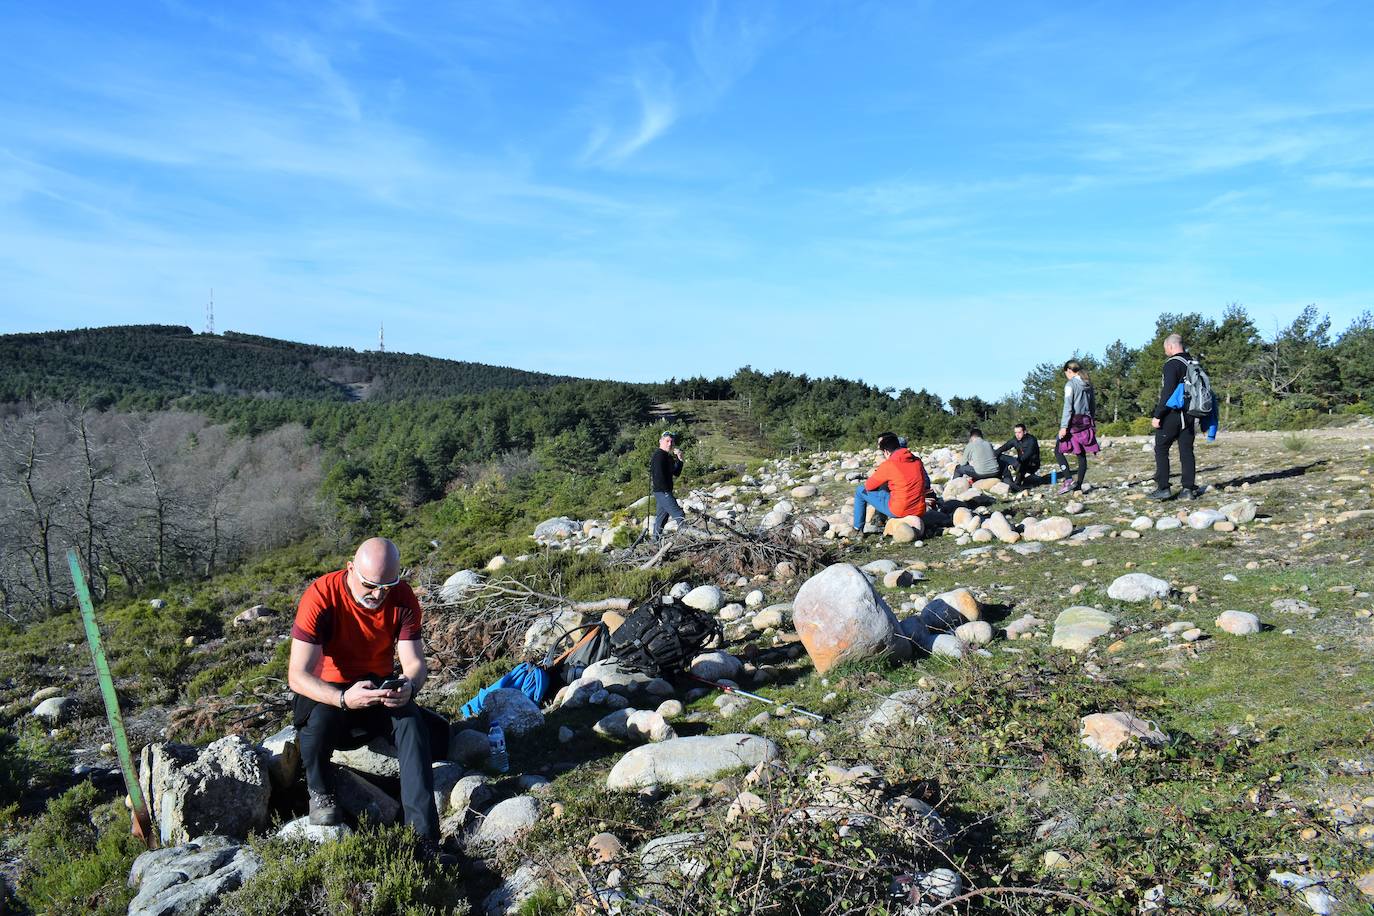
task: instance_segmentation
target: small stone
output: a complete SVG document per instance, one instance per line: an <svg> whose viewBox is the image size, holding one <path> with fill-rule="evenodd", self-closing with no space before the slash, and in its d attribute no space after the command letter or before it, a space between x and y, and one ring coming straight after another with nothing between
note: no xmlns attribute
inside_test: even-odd
<svg viewBox="0 0 1374 916"><path fill-rule="evenodd" d="M726 821L734 821L766 810L766 804L761 797L752 792L742 791L736 797L727 811Z"/></svg>
<svg viewBox="0 0 1374 916"><path fill-rule="evenodd" d="M73 698L62 696L51 696L41 701L32 711L33 716L45 720L51 724L57 724L68 720L75 715L79 707L78 702Z"/></svg>
<svg viewBox="0 0 1374 916"><path fill-rule="evenodd" d="M1092 607L1077 606L1066 609L1057 616L1051 642L1053 646L1077 653L1085 651L1095 639L1108 633L1115 624L1116 618L1110 614Z"/></svg>
<svg viewBox="0 0 1374 916"><path fill-rule="evenodd" d="M906 587L912 584L913 580L912 574L906 570L895 570L886 574L883 581L885 587L892 588L901 588Z"/></svg>
<svg viewBox="0 0 1374 916"><path fill-rule="evenodd" d="M681 598L682 603L689 607L709 613L715 613L723 606L724 600L720 589L713 585L704 585L693 589Z"/></svg>
<svg viewBox="0 0 1374 916"><path fill-rule="evenodd" d="M1224 631L1233 635L1252 635L1261 631L1261 622L1257 615L1247 612L1235 610L1228 610L1219 615L1216 619L1216 626Z"/></svg>
<svg viewBox="0 0 1374 916"><path fill-rule="evenodd" d="M595 834L588 842L588 848L592 862L599 864L616 861L622 853L622 844L614 834L607 832Z"/></svg>
<svg viewBox="0 0 1374 916"><path fill-rule="evenodd" d="M1167 743L1168 737L1148 722L1125 712L1091 714L1082 718L1082 743L1104 757L1116 758L1121 747L1132 741L1157 746Z"/></svg>
<svg viewBox="0 0 1374 916"><path fill-rule="evenodd" d="M1170 585L1167 581L1142 573L1130 573L1117 578L1108 588L1108 596L1115 600L1129 602L1140 602L1167 598L1170 591Z"/></svg>
<svg viewBox="0 0 1374 916"><path fill-rule="evenodd" d="M982 606L969 589L961 588L939 594L935 600L944 602L955 609L968 621L980 620L982 610Z"/></svg>
<svg viewBox="0 0 1374 916"><path fill-rule="evenodd" d="M955 635L966 644L973 645L985 645L991 642L993 637L993 630L991 624L984 620L967 621L955 629Z"/></svg>
<svg viewBox="0 0 1374 916"><path fill-rule="evenodd" d="M733 680L739 675L741 664L740 659L723 651L719 650L700 654L693 659L688 668L690 675L710 681Z"/></svg>

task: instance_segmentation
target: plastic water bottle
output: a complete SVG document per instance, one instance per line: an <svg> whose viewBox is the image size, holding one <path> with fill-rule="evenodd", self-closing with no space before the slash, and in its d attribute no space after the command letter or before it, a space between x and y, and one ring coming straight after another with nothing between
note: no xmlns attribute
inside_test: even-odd
<svg viewBox="0 0 1374 916"><path fill-rule="evenodd" d="M492 724L489 729L488 735L489 745L489 756L491 768L496 772L501 773L507 772L509 768L509 761L503 729L498 724Z"/></svg>
<svg viewBox="0 0 1374 916"><path fill-rule="evenodd" d="M1057 468L1051 468L1050 481L1051 486L1057 485Z"/></svg>

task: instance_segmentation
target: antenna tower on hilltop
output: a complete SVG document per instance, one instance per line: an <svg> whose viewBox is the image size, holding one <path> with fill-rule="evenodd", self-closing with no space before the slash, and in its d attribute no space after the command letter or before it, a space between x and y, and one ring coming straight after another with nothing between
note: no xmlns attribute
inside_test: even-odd
<svg viewBox="0 0 1374 916"><path fill-rule="evenodd" d="M210 297L206 307L205 329L204 333L208 335L215 335L214 323L213 302L213 288L210 292Z"/></svg>
<svg viewBox="0 0 1374 916"><path fill-rule="evenodd" d="M379 323L378 352L385 353L386 351L384 340L384 323Z"/></svg>

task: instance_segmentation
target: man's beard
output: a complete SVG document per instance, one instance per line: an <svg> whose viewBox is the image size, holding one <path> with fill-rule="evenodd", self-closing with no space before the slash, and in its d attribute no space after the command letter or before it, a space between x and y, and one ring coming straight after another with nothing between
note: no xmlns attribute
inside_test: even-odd
<svg viewBox="0 0 1374 916"><path fill-rule="evenodd" d="M370 610L375 610L380 607L384 599L383 598L370 595L366 595L361 598L355 597L355 601L361 606Z"/></svg>

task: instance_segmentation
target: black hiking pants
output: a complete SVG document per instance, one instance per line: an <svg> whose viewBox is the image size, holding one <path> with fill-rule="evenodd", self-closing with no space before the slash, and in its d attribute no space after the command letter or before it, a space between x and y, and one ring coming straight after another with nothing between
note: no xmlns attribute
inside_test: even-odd
<svg viewBox="0 0 1374 916"><path fill-rule="evenodd" d="M397 749L400 768L401 799L406 821L421 838L438 841L439 825L434 799L429 727L420 707L412 700L402 707L394 708L379 705L347 710L318 702L298 694L294 698L294 722L298 732L300 752L308 789L333 795L334 783L330 757L335 749L358 747L376 737L389 736ZM382 678L373 678L379 684Z"/></svg>
<svg viewBox="0 0 1374 916"><path fill-rule="evenodd" d="M1158 489L1168 489L1170 485L1171 468L1169 451L1174 442L1178 443L1181 472L1181 487L1185 490L1196 489L1196 467L1194 449L1196 419L1185 415L1182 411L1170 410L1161 421L1160 426L1155 432L1154 454L1155 458L1155 482Z"/></svg>

